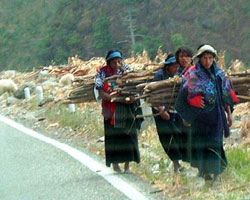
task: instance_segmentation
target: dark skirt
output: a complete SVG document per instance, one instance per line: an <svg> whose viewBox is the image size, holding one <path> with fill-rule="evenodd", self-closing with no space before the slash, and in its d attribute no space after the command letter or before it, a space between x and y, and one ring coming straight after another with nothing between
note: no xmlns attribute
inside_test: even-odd
<svg viewBox="0 0 250 200"><path fill-rule="evenodd" d="M182 120L176 116L178 116L178 114L170 114L170 120L165 120L160 117L162 116L156 116L155 118L155 122L160 142L164 150L169 157L172 161L178 160L189 161L188 157L190 153L188 149L190 149L188 144L190 143L189 139L189 136L185 134L187 134L190 132L183 132L182 129L180 120ZM153 109L153 113L154 113L158 112Z"/></svg>
<svg viewBox="0 0 250 200"><path fill-rule="evenodd" d="M180 128L181 132L181 134L179 135L181 142L179 146L180 151L182 156L182 161L186 162L190 162L191 161L191 157L192 139L192 127L187 127L183 125L183 122L181 118L180 121L177 123Z"/></svg>
<svg viewBox="0 0 250 200"><path fill-rule="evenodd" d="M129 134L126 129L118 128L114 128L114 126L110 125L110 120L104 120L105 145L106 166L110 167L111 163L120 163L134 161L138 163L140 162L140 157L138 143L138 139L136 127L135 125L132 125Z"/></svg>
<svg viewBox="0 0 250 200"><path fill-rule="evenodd" d="M227 166L227 161L224 149L223 148L223 139L222 141L223 133L223 128L219 126L218 128L219 124L210 125L202 122L201 121L197 121L191 126L193 126L192 141L192 149L191 166L198 168L200 173L202 174L206 173L215 174L221 174L223 171ZM219 129L221 132L221 138L215 137L214 133L216 133Z"/></svg>

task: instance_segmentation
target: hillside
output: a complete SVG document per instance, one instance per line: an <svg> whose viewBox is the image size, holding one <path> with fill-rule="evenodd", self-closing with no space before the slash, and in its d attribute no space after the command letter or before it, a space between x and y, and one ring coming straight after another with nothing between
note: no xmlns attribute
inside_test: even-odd
<svg viewBox="0 0 250 200"><path fill-rule="evenodd" d="M1 69L6 69L31 70L33 66L54 64L65 64L69 56L78 55L85 60L97 56L105 56L108 49L120 49L124 53L125 57L129 57L132 51L141 53L144 48L154 57L160 45L165 52L174 52L179 46L186 45L195 50L202 43L211 43L216 49L226 51L226 64L229 66L231 61L237 59L241 60L245 63L245 67L249 67L250 35L249 23L250 15L250 4L249 0L241 0L237 1L231 0L215 0L211 1L197 0L184 1L172 0L108 0L100 1L94 0L90 1L76 0L71 1L67 0L50 1L44 0L2 0L0 3L0 14L1 18L0 27L0 65Z"/></svg>

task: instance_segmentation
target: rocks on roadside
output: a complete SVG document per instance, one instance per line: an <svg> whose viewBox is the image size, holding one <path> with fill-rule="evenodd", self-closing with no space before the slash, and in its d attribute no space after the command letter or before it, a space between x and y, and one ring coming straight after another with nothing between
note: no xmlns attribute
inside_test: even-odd
<svg viewBox="0 0 250 200"><path fill-rule="evenodd" d="M8 97L6 101L6 106L9 106L14 104L18 102L20 100L16 98L11 96L12 97Z"/></svg>
<svg viewBox="0 0 250 200"><path fill-rule="evenodd" d="M24 90L27 86L30 90L30 94L34 93L36 85L34 83L30 82L29 83L25 83L18 88L14 93L14 97L16 97L18 99L25 99Z"/></svg>

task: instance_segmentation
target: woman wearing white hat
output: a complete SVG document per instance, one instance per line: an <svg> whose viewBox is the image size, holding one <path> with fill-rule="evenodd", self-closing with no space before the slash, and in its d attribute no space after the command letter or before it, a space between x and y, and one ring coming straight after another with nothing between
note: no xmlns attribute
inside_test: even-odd
<svg viewBox="0 0 250 200"><path fill-rule="evenodd" d="M192 125L192 145L191 166L198 168L200 176L204 177L205 180L211 180L218 181L220 180L219 176L227 166L227 161L223 146L223 135L228 138L229 134L229 128L232 124L231 107L238 101L237 97L232 89L229 81L222 70L218 66L215 60L217 56L217 51L211 46L206 44L199 47L193 59L194 60L199 59L195 66L190 67L188 71L184 75L182 84L175 108L183 119Z"/></svg>

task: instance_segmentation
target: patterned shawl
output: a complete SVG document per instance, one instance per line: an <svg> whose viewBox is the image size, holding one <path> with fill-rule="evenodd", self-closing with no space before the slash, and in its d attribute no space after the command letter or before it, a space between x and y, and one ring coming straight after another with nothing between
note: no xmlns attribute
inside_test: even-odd
<svg viewBox="0 0 250 200"><path fill-rule="evenodd" d="M233 91L229 80L226 76L224 72L219 68L215 62L214 63L210 70L215 70L212 72L202 67L200 63L198 63L194 66L190 67L183 76L182 84L180 90L175 107L177 111L185 121L192 123L196 118L199 113L204 112L208 112L212 110L215 106L217 98L222 98L224 105L228 105L233 106L238 100L236 96L234 91ZM204 96L205 108L202 109L197 107L191 106L188 103L190 99L199 95ZM222 91L222 97L219 97L216 88L216 79L220 79L220 87Z"/></svg>

